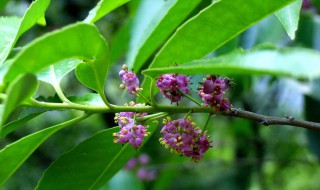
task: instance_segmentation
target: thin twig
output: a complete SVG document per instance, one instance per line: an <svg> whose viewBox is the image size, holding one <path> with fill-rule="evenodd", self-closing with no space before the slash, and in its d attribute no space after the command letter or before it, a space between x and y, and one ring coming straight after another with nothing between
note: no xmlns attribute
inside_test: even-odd
<svg viewBox="0 0 320 190"><path fill-rule="evenodd" d="M266 126L273 125L289 125L308 129L315 130L320 130L320 123L313 122L307 121L303 121L295 120L294 117L284 116L286 117L273 117L259 114L239 109L233 108L232 108L228 111L224 113L222 113L223 115L235 117L242 118L258 122Z"/></svg>

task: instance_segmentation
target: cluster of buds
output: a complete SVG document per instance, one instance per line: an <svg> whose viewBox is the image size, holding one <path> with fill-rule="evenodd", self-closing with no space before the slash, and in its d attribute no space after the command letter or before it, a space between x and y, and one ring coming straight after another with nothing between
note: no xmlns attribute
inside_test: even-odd
<svg viewBox="0 0 320 190"><path fill-rule="evenodd" d="M121 89L127 89L130 94L134 94L143 89L139 88L139 80L134 72L130 71L131 72L128 72L128 68L125 64L124 66L123 64L122 69L119 73L119 77L120 76L122 80L122 84L120 86Z"/></svg>
<svg viewBox="0 0 320 190"><path fill-rule="evenodd" d="M116 137L114 140L115 143L119 143L123 144L128 142L136 149L141 145L144 139L144 137L148 135L147 128L147 126L144 126L140 124L136 124L135 122L135 118L137 118L142 117L147 115L147 113L143 113L125 112L119 112L121 113L116 113L115 120L115 121L121 128L119 132L118 133L114 133L113 136ZM140 106L143 104L135 104L134 102L130 102L129 106Z"/></svg>
<svg viewBox="0 0 320 190"><path fill-rule="evenodd" d="M138 169L136 170L136 174L137 176L140 180L145 181L151 181L155 180L156 176L156 174L155 170L147 167L149 165L150 161L150 157L146 154L142 154L137 158L133 158L129 160L125 166L125 169L130 170Z"/></svg>
<svg viewBox="0 0 320 190"><path fill-rule="evenodd" d="M182 94L179 92L181 91L187 94L189 93L189 89L188 86L189 82L189 78L188 77L184 75L170 74L164 74L157 79L156 84L156 85L160 90L164 97L168 98L172 102L177 102L181 100Z"/></svg>
<svg viewBox="0 0 320 190"><path fill-rule="evenodd" d="M160 143L166 147L171 149L171 152L184 155L188 157L191 157L193 161L198 162L203 156L206 151L211 147L210 142L207 137L205 132L202 132L200 128L196 127L196 124L193 122L191 117L184 118L176 120L171 121L169 117L163 121L164 125L161 131L163 136L160 140Z"/></svg>
<svg viewBox="0 0 320 190"><path fill-rule="evenodd" d="M211 75L208 75L204 80L204 81L198 89L198 93L199 97L204 101L203 105L212 107L216 110L214 111L219 111L224 112L231 108L231 106L230 102L227 97L226 99L224 96L225 92L230 88L231 84L231 82L229 78L223 78Z"/></svg>

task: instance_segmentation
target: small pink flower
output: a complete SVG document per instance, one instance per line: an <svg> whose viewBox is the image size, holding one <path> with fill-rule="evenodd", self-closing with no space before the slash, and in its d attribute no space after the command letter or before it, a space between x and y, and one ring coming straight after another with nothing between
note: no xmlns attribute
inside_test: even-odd
<svg viewBox="0 0 320 190"><path fill-rule="evenodd" d="M184 75L170 74L164 74L157 79L156 84L156 85L160 90L164 97L168 98L172 102L179 102L182 96L179 90L187 94L189 93L189 89L188 86L189 82L189 78L188 77Z"/></svg>
<svg viewBox="0 0 320 190"><path fill-rule="evenodd" d="M141 90L139 87L139 80L134 72L128 72L128 67L125 65L123 65L122 69L119 73L119 75L122 80L123 85L122 83L120 86L120 88L124 89L126 88L130 94L133 94Z"/></svg>
<svg viewBox="0 0 320 190"><path fill-rule="evenodd" d="M161 131L163 136L160 140L160 143L164 145L166 148L170 148L172 152L190 157L196 162L200 160L203 156L206 151L210 148L210 143L204 132L200 138L201 133L201 129L197 128L195 122L194 124L189 116L188 118L184 118L176 120L171 121L170 118L164 121L165 124Z"/></svg>
<svg viewBox="0 0 320 190"><path fill-rule="evenodd" d="M198 89L198 93L199 97L203 100L203 105L213 107L216 111L220 111L224 112L231 108L232 107L228 99L224 97L225 92L228 90L231 85L230 79L226 78L222 78L214 76L207 76L204 81Z"/></svg>

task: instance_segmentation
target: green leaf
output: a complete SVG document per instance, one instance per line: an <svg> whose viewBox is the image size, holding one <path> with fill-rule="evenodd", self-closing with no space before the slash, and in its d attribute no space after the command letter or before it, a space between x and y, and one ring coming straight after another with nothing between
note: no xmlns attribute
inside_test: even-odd
<svg viewBox="0 0 320 190"><path fill-rule="evenodd" d="M118 132L120 127L116 127L111 129L107 129L100 132L87 139L74 148L74 149L58 158L45 172L38 184L35 190L46 190L55 189L64 190L75 189L80 190L97 189L104 184L124 166L128 161L132 157L138 152L128 144L122 145L113 143L113 133ZM152 133L156 130L157 122L151 122L149 130ZM145 140L144 144L150 137L150 134Z"/></svg>
<svg viewBox="0 0 320 190"><path fill-rule="evenodd" d="M150 67L152 68L157 67L164 67L176 63L180 64L204 57L211 52L224 44L254 24L288 4L295 0L269 0L268 3L264 3L254 0L220 0L203 9L200 13L189 20L179 28L163 47L155 58Z"/></svg>
<svg viewBox="0 0 320 190"><path fill-rule="evenodd" d="M310 79L320 77L320 53L314 50L303 48L285 48L281 49L263 48L265 49L256 48L248 51L238 50L226 55L214 58L192 61L192 62L175 67L149 69L142 72L144 74L154 78L162 74L167 73L192 74L242 74L246 75L251 74L255 74L262 75L267 74L277 76L293 77L300 79Z"/></svg>
<svg viewBox="0 0 320 190"><path fill-rule="evenodd" d="M99 94L91 93L87 94L83 95L85 96L76 96L68 97L68 98L71 102L85 105L99 106L103 106L105 105Z"/></svg>
<svg viewBox="0 0 320 190"><path fill-rule="evenodd" d="M302 0L296 0L296 1L277 12L275 14L284 27L287 32L289 36L292 40L295 38L295 33L298 28L298 27L300 12L302 4Z"/></svg>
<svg viewBox="0 0 320 190"><path fill-rule="evenodd" d="M85 22L89 23L93 23L95 22L113 10L129 1L130 0L115 0L117 1L111 0L100 0L96 6L89 12L89 14L84 21Z"/></svg>
<svg viewBox="0 0 320 190"><path fill-rule="evenodd" d="M84 115L74 119L45 129L27 136L7 146L0 151L0 186L19 168L22 164L35 150L37 148L49 137L61 129L74 124L88 117L88 115Z"/></svg>
<svg viewBox="0 0 320 190"><path fill-rule="evenodd" d="M35 0L37 1L33 1L21 20L17 18L7 18L9 17L0 18L0 65L3 63L9 54L11 50L14 46L16 42L21 35L28 30L40 20L45 17L44 16L45 10L46 10L50 2L50 0ZM2 40L5 39L4 41Z"/></svg>
<svg viewBox="0 0 320 190"><path fill-rule="evenodd" d="M9 69L5 76L5 82L10 82L19 75L25 73L36 73L56 63L58 63L64 60L77 59L84 60L76 68L76 75L80 82L90 88L99 92L103 92L105 80L108 70L108 47L106 42L100 34L98 30L94 25L83 23L77 23L59 30L52 32L41 37L32 42L25 47L23 49L13 60ZM41 48L41 54L38 53Z"/></svg>
<svg viewBox="0 0 320 190"><path fill-rule="evenodd" d="M49 111L47 109L37 108L26 108L21 114L18 119L15 120L9 123L5 124L0 132L0 138L2 138L4 137L13 131L20 127L27 122L45 112L45 111Z"/></svg>
<svg viewBox="0 0 320 190"><path fill-rule="evenodd" d="M10 0L1 0L0 3L0 11L2 11L5 7L9 1Z"/></svg>
<svg viewBox="0 0 320 190"><path fill-rule="evenodd" d="M128 54L128 59L127 63L129 67L134 67L134 71L139 71L145 62L150 56L164 41L173 32L201 1L202 0L194 0L187 3L183 0L170 0L166 1L158 0L152 1L142 1L140 6L133 21L132 29L130 47Z"/></svg>
<svg viewBox="0 0 320 190"><path fill-rule="evenodd" d="M46 82L50 84L54 81L59 84L61 81L63 77L76 68L78 64L82 62L82 60L72 59L68 60L65 60L57 63L37 73L37 78L42 81Z"/></svg>
<svg viewBox="0 0 320 190"><path fill-rule="evenodd" d="M6 121L12 112L26 100L30 99L36 91L38 86L38 82L35 76L31 74L26 74L16 79L8 88L7 93L7 97L4 102L4 111L2 115L2 124ZM0 130L2 130L1 126Z"/></svg>
<svg viewBox="0 0 320 190"><path fill-rule="evenodd" d="M186 63L204 57L214 50L221 46L232 39L251 26L288 4L295 0L269 0L268 3L261 3L260 1L252 0L221 0L215 2L201 11L201 12L186 22L180 27L177 30L166 43L159 52L153 61L149 68L165 67L169 65L180 64ZM141 85L143 89L149 89L151 82L150 78L146 78ZM148 97L148 91L142 91L142 95Z"/></svg>

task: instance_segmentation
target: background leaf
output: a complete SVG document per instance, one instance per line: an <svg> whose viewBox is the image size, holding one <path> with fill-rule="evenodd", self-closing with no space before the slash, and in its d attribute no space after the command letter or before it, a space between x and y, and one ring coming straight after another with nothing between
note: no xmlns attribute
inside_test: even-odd
<svg viewBox="0 0 320 190"><path fill-rule="evenodd" d="M153 1L141 1L141 3L134 19L133 20L131 36L130 48L128 54L127 64L129 67L133 67L135 71L139 71L145 62L150 56L176 28L195 8L202 0L194 0L187 3L183 0L170 0L166 1L158 0Z"/></svg>
<svg viewBox="0 0 320 190"><path fill-rule="evenodd" d="M289 36L292 40L295 38L295 33L298 27L300 12L302 4L302 0L296 0L296 1L277 12L275 14L284 27L287 32Z"/></svg>
<svg viewBox="0 0 320 190"><path fill-rule="evenodd" d="M104 130L85 140L72 150L59 158L47 169L36 188L38 190L43 190L58 189L62 190L66 189L79 189L77 190L97 189L101 186L120 170L128 161L132 157L138 152L128 144L123 145L114 143L112 139L112 134L119 131L119 127ZM151 122L149 130L152 133L156 130L157 122ZM144 144L150 138L150 134L145 140Z"/></svg>
<svg viewBox="0 0 320 190"><path fill-rule="evenodd" d="M320 53L311 49L303 48L285 48L281 49L267 48L262 49L260 48L256 48L248 51L238 50L226 55L214 58L192 61L192 62L175 67L160 68L150 69L143 71L143 74L150 76L154 78L162 74L167 73L192 74L239 74L248 75L248 73L261 75L266 74L277 76L283 76L292 77L300 79L308 79L320 77Z"/></svg>
<svg viewBox="0 0 320 190"><path fill-rule="evenodd" d="M100 91L104 88L104 84L108 69L108 47L105 40L104 40L95 26L90 24L80 23L71 25L43 36L27 45L13 60L9 69L5 76L5 82L9 82L19 75L25 73L36 73L56 63L58 63L64 60L69 60L72 58L85 60L84 62L79 64L76 70L76 74L80 82L93 90ZM39 49L43 50L41 54L39 54ZM66 66L66 68L72 68L72 66ZM68 63L67 61L62 63Z"/></svg>
<svg viewBox="0 0 320 190"><path fill-rule="evenodd" d="M63 128L74 124L89 116L88 115L84 115L69 121L45 129L35 133L27 136L7 146L0 151L0 186L19 168L22 164L45 140L56 132Z"/></svg>
<svg viewBox="0 0 320 190"><path fill-rule="evenodd" d="M11 50L20 36L29 29L35 24L42 18L44 17L45 10L46 10L50 2L50 0L37 0L32 2L32 3L28 9L25 13L22 19L19 22L16 18L9 21L4 21L4 26L2 22L1 24L1 19L5 19L6 20L6 18L0 18L0 25L2 29L0 29L0 65L3 63L9 54ZM2 43L2 38L7 40L3 41ZM9 30L7 30L7 27L9 27Z"/></svg>
<svg viewBox="0 0 320 190"><path fill-rule="evenodd" d="M0 11L1 11L5 8L6 4L10 1L8 0L1 0L0 3Z"/></svg>
<svg viewBox="0 0 320 190"><path fill-rule="evenodd" d="M246 29L272 13L293 1L294 0L271 0L266 4L262 4L255 0L248 0L244 1L240 0L223 0L215 2L203 10L197 15L190 19L181 26L166 43L159 52L149 67L149 68L164 67L175 64L173 63L181 64L189 62L193 60L202 58L238 35ZM143 89L149 89L151 82L150 78L146 78L141 85ZM149 96L147 91L142 91L143 96ZM139 98L137 102L142 102Z"/></svg>
<svg viewBox="0 0 320 190"><path fill-rule="evenodd" d="M100 0L96 6L89 12L89 14L84 21L85 22L89 23L93 23L95 22L113 10L129 1L130 0L119 0L115 1L111 0Z"/></svg>
<svg viewBox="0 0 320 190"><path fill-rule="evenodd" d="M40 108L25 108L17 119L9 123L5 124L0 132L0 138L2 138L4 137L13 131L20 127L27 122L43 113L50 110L46 109Z"/></svg>
<svg viewBox="0 0 320 190"><path fill-rule="evenodd" d="M6 121L11 113L22 103L32 97L35 92L36 91L38 86L38 82L35 76L31 74L26 74L18 78L8 87L7 96L4 103L4 111L2 115L2 124ZM0 130L2 130L1 126Z"/></svg>

